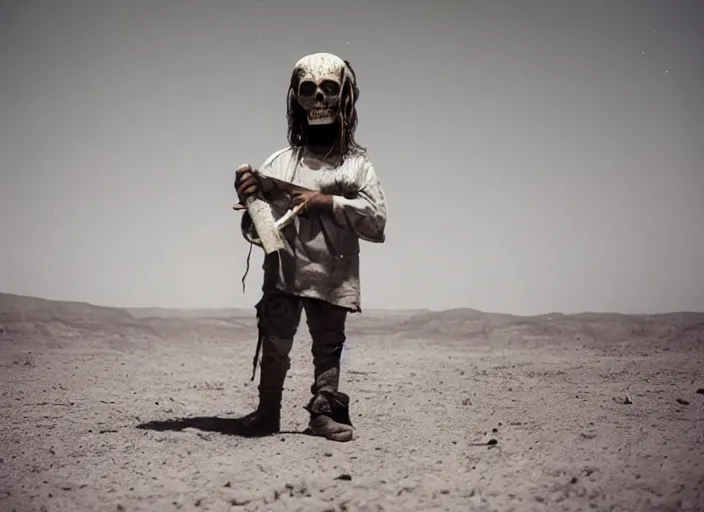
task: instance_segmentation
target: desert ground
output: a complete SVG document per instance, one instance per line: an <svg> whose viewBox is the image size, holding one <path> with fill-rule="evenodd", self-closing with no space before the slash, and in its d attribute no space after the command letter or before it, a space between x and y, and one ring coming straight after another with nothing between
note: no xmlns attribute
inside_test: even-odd
<svg viewBox="0 0 704 512"><path fill-rule="evenodd" d="M351 396L356 439L349 443L336 443L304 434L312 373L309 336L303 321L292 355L292 368L286 387L281 434L254 440L229 434L227 419L249 412L256 405L256 382L250 382L255 345L255 310L187 311L109 308L3 294L0 299L0 511L309 511L704 511L704 313L649 315L588 314L523 317L466 310L441 311L371 311L350 317L341 388Z"/></svg>

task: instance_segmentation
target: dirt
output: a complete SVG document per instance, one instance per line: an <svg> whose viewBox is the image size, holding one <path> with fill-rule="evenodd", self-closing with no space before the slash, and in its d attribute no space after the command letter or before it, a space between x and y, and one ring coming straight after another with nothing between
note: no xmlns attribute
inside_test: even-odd
<svg viewBox="0 0 704 512"><path fill-rule="evenodd" d="M704 511L704 314L686 313L650 316L552 314L528 318L460 310L445 312L372 312L350 318L348 344L344 354L342 390L350 394L356 437L351 443L335 443L303 434L312 368L309 337L302 327L292 354L293 366L287 381L281 434L255 440L227 434L227 419L249 412L256 404L256 382L250 382L255 344L253 311L185 312L131 311L0 295L0 511L157 511L184 510L241 511L651 511Z"/></svg>

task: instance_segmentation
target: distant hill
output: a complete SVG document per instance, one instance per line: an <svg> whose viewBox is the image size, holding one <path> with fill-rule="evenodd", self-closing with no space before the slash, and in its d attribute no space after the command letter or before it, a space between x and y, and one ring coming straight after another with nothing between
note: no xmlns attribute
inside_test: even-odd
<svg viewBox="0 0 704 512"><path fill-rule="evenodd" d="M152 307L106 307L83 302L61 301L4 293L0 293L0 320L22 320L27 321L50 320L107 322L114 321L128 321L144 319L205 319L252 318L256 315L254 305L250 308L215 308L187 309ZM403 309L397 310L365 309L362 316L368 318L393 318L406 317L416 314L429 312L423 309ZM355 319L361 317L354 314Z"/></svg>
<svg viewBox="0 0 704 512"><path fill-rule="evenodd" d="M398 331L417 338L448 339L507 339L524 340L553 338L610 342L634 339L663 339L686 336L690 338L704 340L704 313L682 312L649 315L643 314L593 313L569 314L554 313L532 316L523 316L495 313L487 313L471 309L454 309L445 311L416 314L397 325Z"/></svg>
<svg viewBox="0 0 704 512"><path fill-rule="evenodd" d="M549 314L533 316L522 316L498 313L489 313L467 308L439 311L417 310L369 310L360 315L350 315L347 334L377 336L387 339L431 341L453 340L495 344L520 343L527 347L554 339L601 343L622 342L626 340L652 340L675 339L697 344L704 340L704 313L682 312L648 315L629 315L613 313ZM237 332L249 338L256 327L255 308L191 309L148 308L121 308L98 306L81 302L59 301L0 293L0 338L6 338L10 333L15 340L30 337L66 338L77 339L81 333L122 338L211 340L232 338ZM308 336L304 323L299 332L304 336Z"/></svg>
<svg viewBox="0 0 704 512"><path fill-rule="evenodd" d="M46 321L55 320L73 322L130 322L134 320L133 316L125 310L119 308L98 306L82 302L60 301L2 293L0 293L0 321Z"/></svg>
<svg viewBox="0 0 704 512"><path fill-rule="evenodd" d="M255 313L254 307L248 309L240 308L202 309L180 309L152 307L144 307L142 308L124 308L124 310L134 317L140 319L149 318L174 319L178 318L183 319L208 318L225 318L253 316Z"/></svg>

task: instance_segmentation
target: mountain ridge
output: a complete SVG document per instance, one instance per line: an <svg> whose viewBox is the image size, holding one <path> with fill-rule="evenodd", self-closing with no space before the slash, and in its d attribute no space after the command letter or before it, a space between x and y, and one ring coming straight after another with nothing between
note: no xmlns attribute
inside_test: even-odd
<svg viewBox="0 0 704 512"><path fill-rule="evenodd" d="M0 292L0 316L13 311L26 314L39 310L48 309L57 312L78 314L88 312L102 314L110 312L123 312L126 319L155 318L222 318L230 316L249 316L254 314L254 305L250 308L174 308L155 306L131 307L99 305L85 301L74 301L44 298L33 296ZM596 319L602 320L606 317L621 318L630 318L641 317L653 319L675 315L704 317L704 312L690 311L667 311L655 313L626 313L607 311L586 311L574 313L553 312L530 315L485 311L468 307L457 307L438 310L432 310L425 308L407 308L391 309L373 308L365 309L362 314L403 316L404 315L422 315L445 319L460 318L483 317L546 320L553 320L569 318Z"/></svg>

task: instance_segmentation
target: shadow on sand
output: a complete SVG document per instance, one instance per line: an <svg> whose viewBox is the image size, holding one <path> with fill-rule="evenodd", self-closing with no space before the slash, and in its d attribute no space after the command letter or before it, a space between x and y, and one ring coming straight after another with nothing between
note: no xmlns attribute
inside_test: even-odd
<svg viewBox="0 0 704 512"><path fill-rule="evenodd" d="M155 420L139 424L135 427L143 430L166 431L180 431L190 428L208 432L245 437L264 437L262 436L253 436L245 430L240 421L234 418L212 417L187 417L167 420ZM307 431L282 431L278 434L287 434L310 435Z"/></svg>

